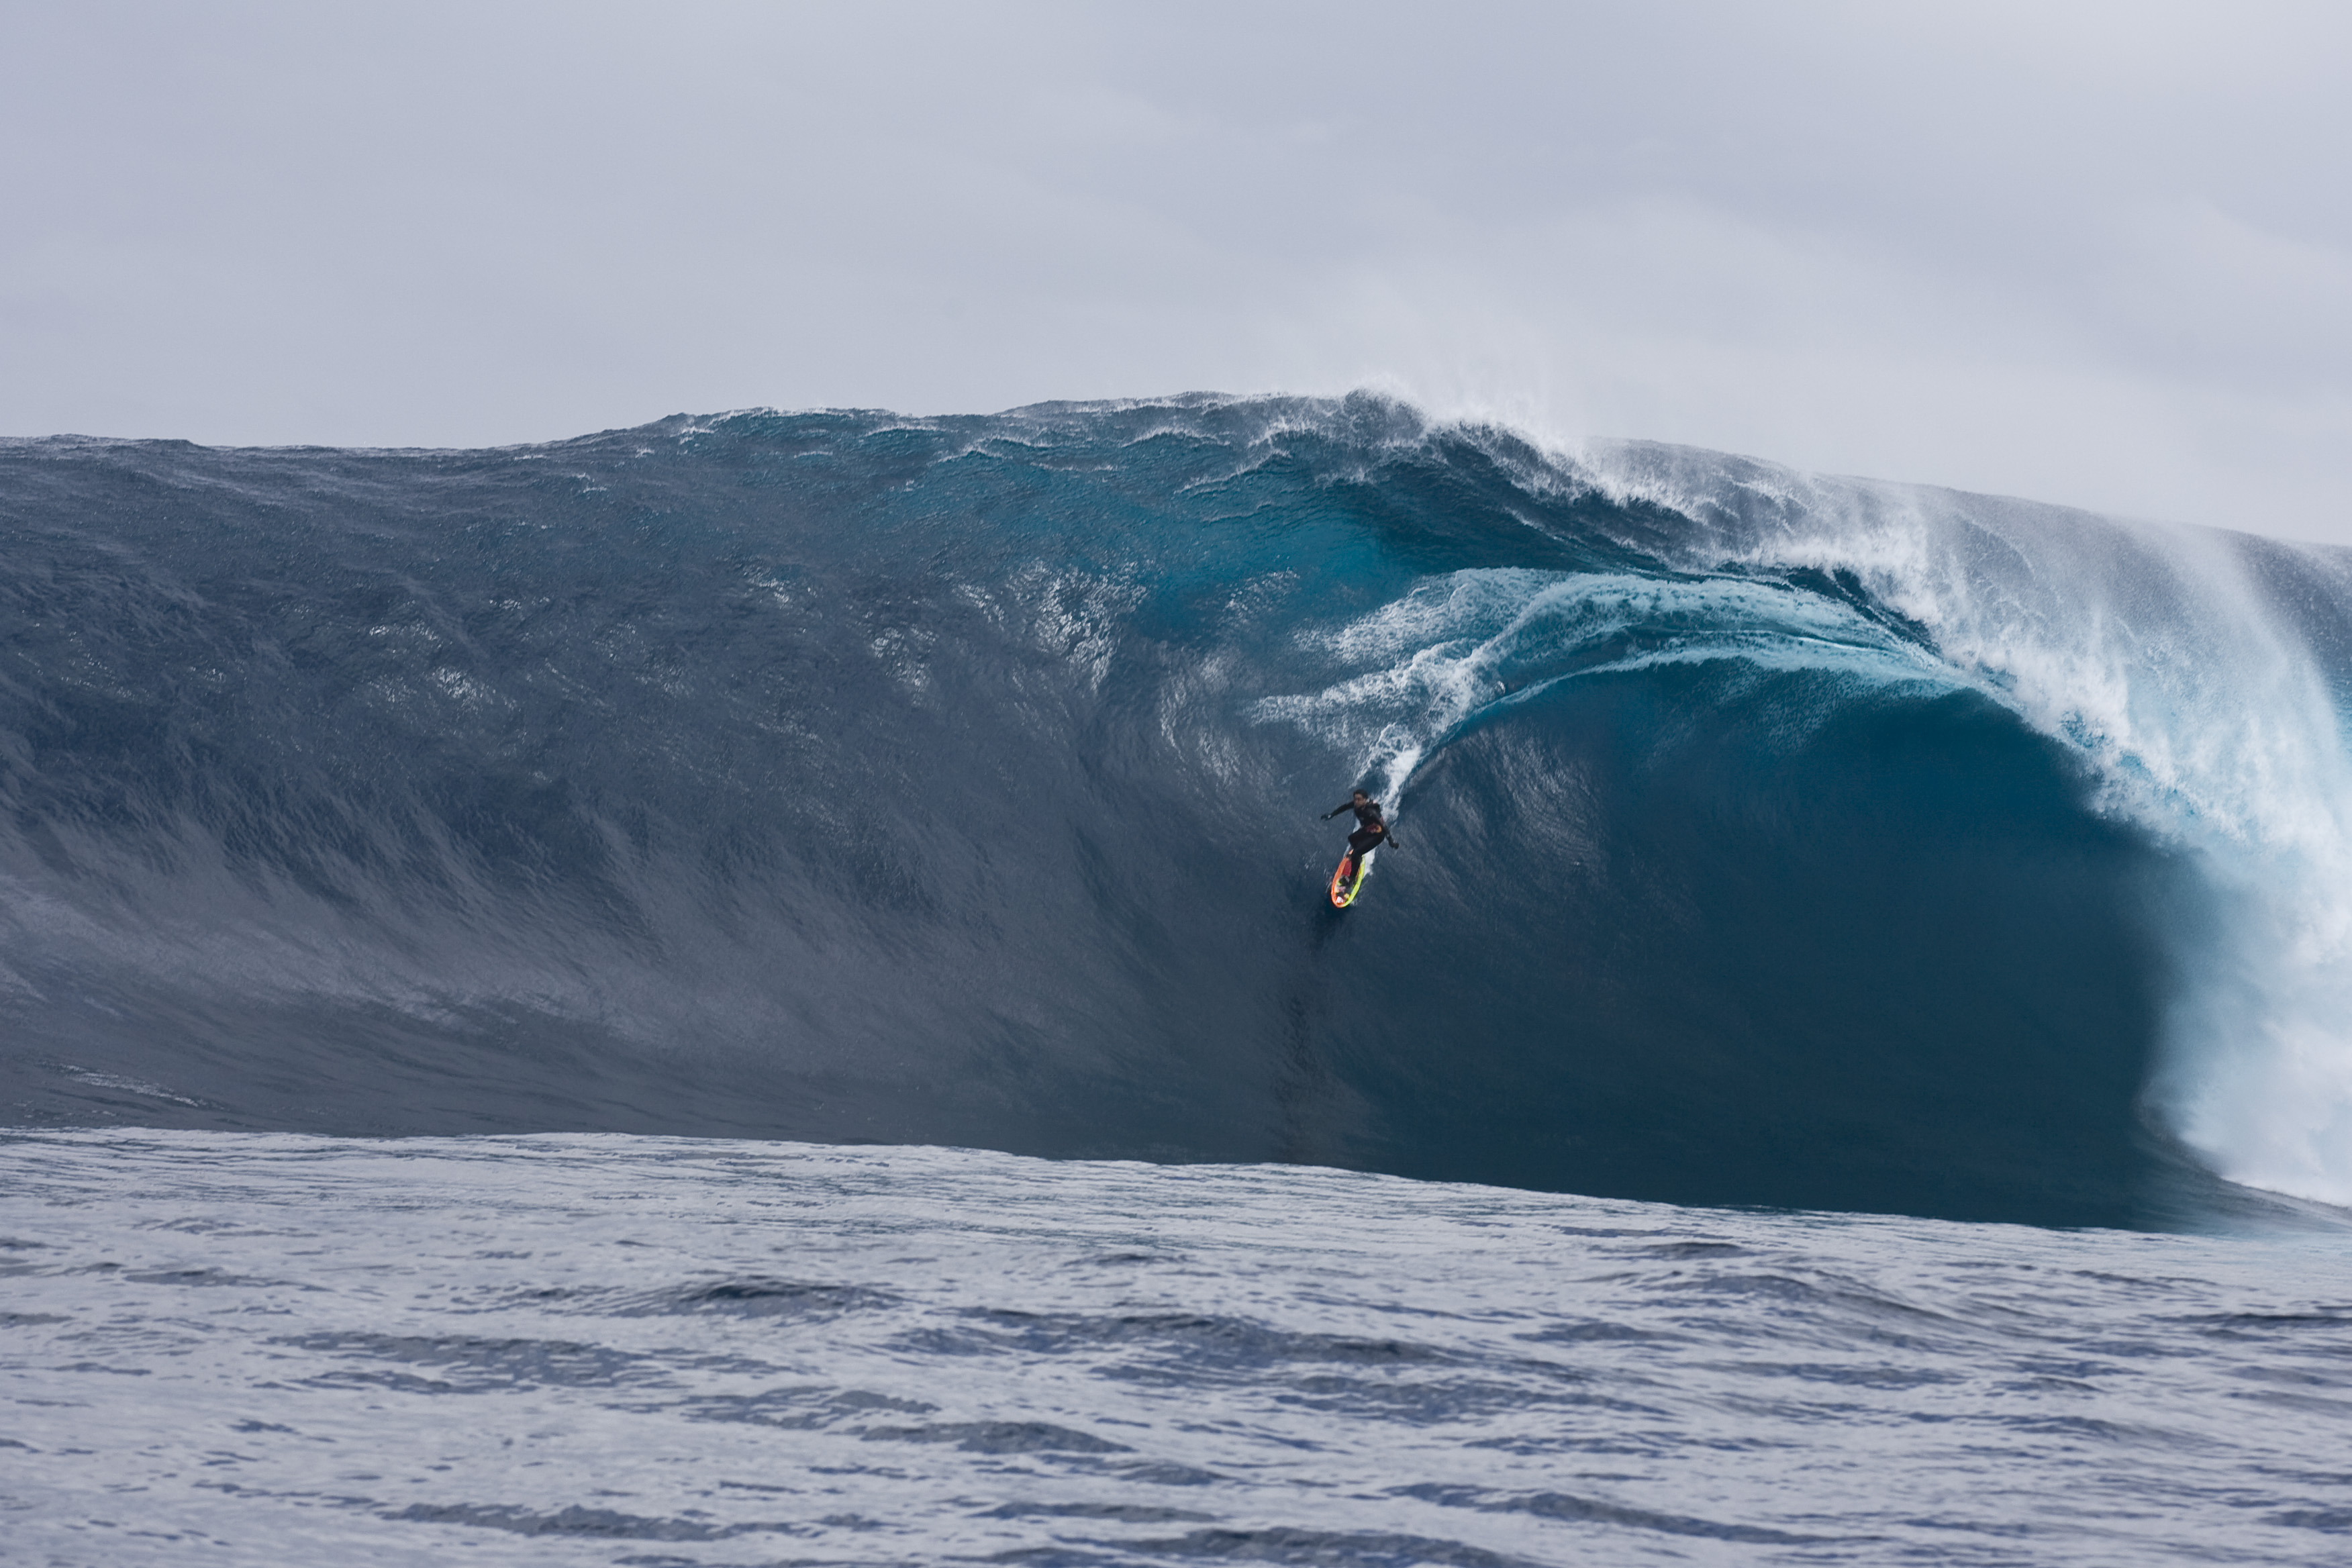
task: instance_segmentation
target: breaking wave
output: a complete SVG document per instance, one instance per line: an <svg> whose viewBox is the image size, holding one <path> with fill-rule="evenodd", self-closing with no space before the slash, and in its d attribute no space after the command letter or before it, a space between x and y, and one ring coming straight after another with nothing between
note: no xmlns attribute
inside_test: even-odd
<svg viewBox="0 0 2352 1568"><path fill-rule="evenodd" d="M740 414L482 453L232 449L68 438L0 443L0 1099L21 1122L101 1121L370 1133L583 1129L971 1144L1045 1154L1306 1162L1688 1203L1799 1205L2062 1223L2158 1223L2221 1178L2332 1203L2352 1202L2352 772L2341 721L2352 680L2352 555L1915 487L1823 479L1719 455L1633 443L1566 455L1362 396L1041 406L988 417ZM1315 818L1360 782L1391 802L1400 838L1360 906L1341 916L1319 897L1339 838Z"/></svg>

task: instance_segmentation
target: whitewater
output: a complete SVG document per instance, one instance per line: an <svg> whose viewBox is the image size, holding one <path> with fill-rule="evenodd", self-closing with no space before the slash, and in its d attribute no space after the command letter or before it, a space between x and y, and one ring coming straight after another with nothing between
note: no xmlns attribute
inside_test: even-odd
<svg viewBox="0 0 2352 1568"><path fill-rule="evenodd" d="M2352 1524L2352 552L1624 442L1559 451L1387 400L1193 397L953 416L742 412L493 451L246 450L76 437L0 441L0 1550L6 1561L1378 1563L2332 1561ZM1357 908L1322 900L1339 838L1316 819L1357 784L1388 800L1401 837Z"/></svg>

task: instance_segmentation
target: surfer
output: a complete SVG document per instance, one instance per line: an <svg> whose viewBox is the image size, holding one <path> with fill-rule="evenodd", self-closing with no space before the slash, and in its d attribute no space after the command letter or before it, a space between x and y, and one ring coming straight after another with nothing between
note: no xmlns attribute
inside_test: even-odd
<svg viewBox="0 0 2352 1568"><path fill-rule="evenodd" d="M1348 839L1349 852L1355 864L1360 868L1365 853L1381 843L1396 843L1385 822L1381 805L1359 788L1352 792L1351 798L1324 815L1322 820L1328 820L1343 812L1353 811L1358 825Z"/></svg>

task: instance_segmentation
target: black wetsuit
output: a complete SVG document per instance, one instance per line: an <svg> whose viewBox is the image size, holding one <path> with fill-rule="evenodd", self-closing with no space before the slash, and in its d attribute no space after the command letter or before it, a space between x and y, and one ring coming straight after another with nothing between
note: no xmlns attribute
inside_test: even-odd
<svg viewBox="0 0 2352 1568"><path fill-rule="evenodd" d="M1353 811L1359 826L1349 836L1348 842L1349 854L1360 869L1364 853L1383 841L1393 842L1382 817L1381 807L1378 802L1368 800L1360 805L1351 798L1325 815L1327 819L1344 811Z"/></svg>

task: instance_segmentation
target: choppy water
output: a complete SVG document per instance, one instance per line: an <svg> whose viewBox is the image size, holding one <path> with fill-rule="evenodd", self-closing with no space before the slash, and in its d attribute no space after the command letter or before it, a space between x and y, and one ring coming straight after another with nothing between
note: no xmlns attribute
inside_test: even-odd
<svg viewBox="0 0 2352 1568"><path fill-rule="evenodd" d="M995 1153L588 1135L391 1142L171 1131L10 1134L0 1157L0 1560L30 1563L2326 1563L2352 1555L2352 1241L2342 1230L2221 1237L1676 1207L1290 1167L1058 1163Z"/></svg>

